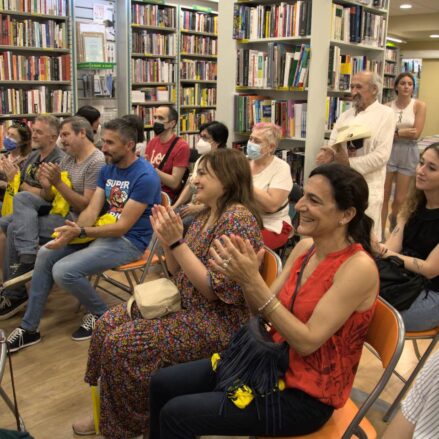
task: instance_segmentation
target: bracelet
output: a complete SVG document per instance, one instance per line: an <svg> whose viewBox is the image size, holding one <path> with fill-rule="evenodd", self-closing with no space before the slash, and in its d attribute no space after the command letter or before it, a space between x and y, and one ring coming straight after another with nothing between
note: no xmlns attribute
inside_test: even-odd
<svg viewBox="0 0 439 439"><path fill-rule="evenodd" d="M278 299L271 308L265 311L265 315L269 315L277 309L281 304L281 303Z"/></svg>
<svg viewBox="0 0 439 439"><path fill-rule="evenodd" d="M173 243L169 245L169 249L172 250L173 250L185 242L184 239L180 239L178 240Z"/></svg>
<svg viewBox="0 0 439 439"><path fill-rule="evenodd" d="M258 308L258 312L260 313L263 312L266 307L275 299L276 299L277 295L275 294L269 297L269 298L263 305Z"/></svg>

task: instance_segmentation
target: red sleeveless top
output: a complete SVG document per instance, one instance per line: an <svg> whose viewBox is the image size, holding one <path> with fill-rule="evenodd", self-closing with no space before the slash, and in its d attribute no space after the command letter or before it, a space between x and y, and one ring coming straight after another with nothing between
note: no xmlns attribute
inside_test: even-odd
<svg viewBox="0 0 439 439"><path fill-rule="evenodd" d="M337 332L312 354L302 357L293 348L289 348L289 367L285 376L286 387L299 389L328 405L338 408L344 405L350 394L362 351L363 345L375 307L374 305L369 309L363 312L354 312ZM364 251L360 244L354 243L340 251L328 254L326 258L318 265L298 291L293 310L294 315L304 323L309 320L317 304L333 283L334 276L341 264L358 251ZM296 260L291 270L290 275L279 294L279 299L285 307L289 308L300 269L306 255L304 254ZM273 340L278 343L284 340L280 334L273 330Z"/></svg>

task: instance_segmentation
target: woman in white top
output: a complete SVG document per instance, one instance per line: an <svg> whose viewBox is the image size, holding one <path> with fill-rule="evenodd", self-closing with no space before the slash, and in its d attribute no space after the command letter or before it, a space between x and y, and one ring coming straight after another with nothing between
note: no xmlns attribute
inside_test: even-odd
<svg viewBox="0 0 439 439"><path fill-rule="evenodd" d="M293 231L289 214L289 202L288 197L293 185L290 167L288 163L274 155L282 135L280 127L272 123L259 123L254 126L247 145L247 155L250 160L250 164L253 180L255 198L261 209L263 224L262 234L265 245L272 249L276 249L284 245Z"/></svg>
<svg viewBox="0 0 439 439"><path fill-rule="evenodd" d="M388 162L385 184L384 197L381 220L384 235L385 228L388 211L388 206L393 182L395 182L395 190L389 219L391 231L395 226L398 213L407 195L410 183L414 176L419 159L419 150L417 145L417 141L424 127L426 112L426 107L425 103L412 97L414 88L415 81L413 75L407 72L403 72L395 79L395 91L397 98L387 104L393 109L396 121L396 128L391 156Z"/></svg>

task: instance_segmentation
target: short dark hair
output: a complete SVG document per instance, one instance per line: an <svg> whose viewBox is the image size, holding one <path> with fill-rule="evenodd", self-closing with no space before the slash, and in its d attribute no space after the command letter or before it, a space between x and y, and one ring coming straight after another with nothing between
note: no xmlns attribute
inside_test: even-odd
<svg viewBox="0 0 439 439"><path fill-rule="evenodd" d="M212 122L207 122L201 125L199 129L199 134L204 130L206 130L215 142L218 143L218 148L224 148L227 146L227 142L229 133L228 129L226 125L220 122L216 121L210 121Z"/></svg>
<svg viewBox="0 0 439 439"><path fill-rule="evenodd" d="M121 118L131 123L137 127L137 134L138 134L136 143L143 143L145 139L144 128L144 121L140 116L132 114L128 114L123 116Z"/></svg>
<svg viewBox="0 0 439 439"><path fill-rule="evenodd" d="M135 151L135 144L137 143L138 135L138 129L136 125L132 120L128 120L124 118L116 118L109 121L104 124L103 129L117 132L123 141L127 143L127 142L132 141L134 142L133 151Z"/></svg>
<svg viewBox="0 0 439 439"><path fill-rule="evenodd" d="M83 117L79 116L72 116L63 120L60 125L60 131L65 124L70 124L73 131L74 131L77 136L81 130L85 130L86 137L93 143L93 130L89 121Z"/></svg>
<svg viewBox="0 0 439 439"><path fill-rule="evenodd" d="M399 83L404 77L408 77L412 80L414 88L416 84L415 78L413 74L409 72L402 72L395 78L394 89L395 93L398 94L397 87Z"/></svg>
<svg viewBox="0 0 439 439"><path fill-rule="evenodd" d="M86 119L90 124L91 125L97 120L101 117L101 113L94 107L90 105L84 105L77 110L76 116L80 116Z"/></svg>
<svg viewBox="0 0 439 439"><path fill-rule="evenodd" d="M176 122L176 126L177 126L179 118L179 114L175 107L172 105L160 105L160 107L167 108L168 110L168 116L169 122L174 121Z"/></svg>

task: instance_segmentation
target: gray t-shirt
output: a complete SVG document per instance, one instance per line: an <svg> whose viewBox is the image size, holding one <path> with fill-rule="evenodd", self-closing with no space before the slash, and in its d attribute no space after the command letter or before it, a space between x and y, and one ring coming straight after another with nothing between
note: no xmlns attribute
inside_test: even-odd
<svg viewBox="0 0 439 439"><path fill-rule="evenodd" d="M31 186L38 188L42 188L38 180L38 169L41 163L60 163L65 156L65 154L62 150L57 147L55 147L50 154L41 161L41 154L39 150L32 151L29 155L24 164L22 168L21 175L21 183L25 182Z"/></svg>

